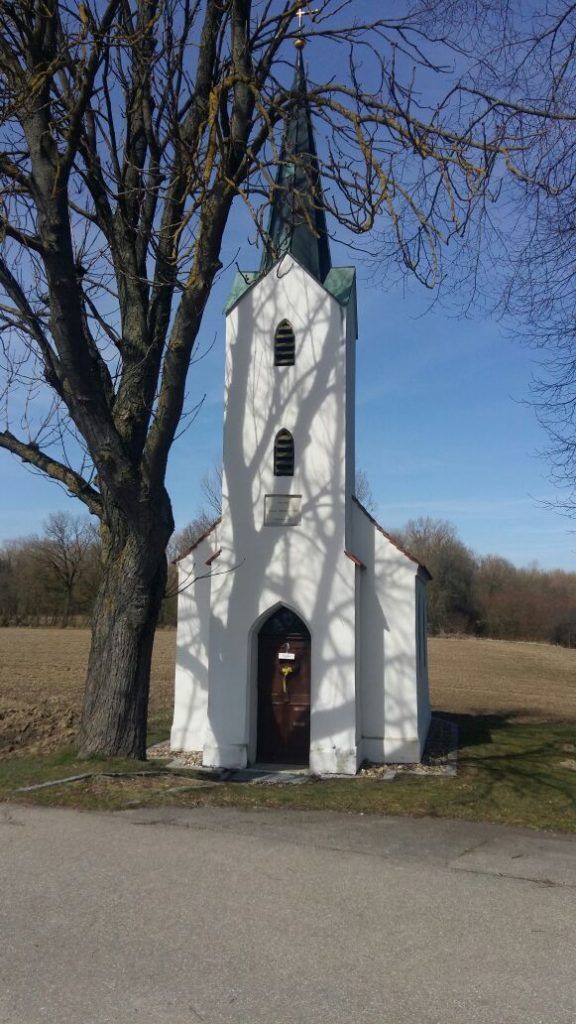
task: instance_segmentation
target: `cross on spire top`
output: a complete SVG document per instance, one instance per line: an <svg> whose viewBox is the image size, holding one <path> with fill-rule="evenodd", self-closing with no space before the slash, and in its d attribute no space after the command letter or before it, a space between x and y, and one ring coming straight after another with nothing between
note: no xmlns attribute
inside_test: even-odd
<svg viewBox="0 0 576 1024"><path fill-rule="evenodd" d="M297 0L297 8L296 15L298 19L298 34L294 42L295 47L299 50L302 50L306 44L303 27L303 20L305 16L309 16L313 18L316 14L320 13L319 9L308 10L309 4L309 0Z"/></svg>

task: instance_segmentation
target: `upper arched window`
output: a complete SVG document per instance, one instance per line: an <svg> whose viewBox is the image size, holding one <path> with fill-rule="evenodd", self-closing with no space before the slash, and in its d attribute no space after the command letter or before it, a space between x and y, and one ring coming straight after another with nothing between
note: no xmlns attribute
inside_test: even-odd
<svg viewBox="0 0 576 1024"><path fill-rule="evenodd" d="M294 443L292 435L289 431L282 429L276 434L274 445L274 476L294 476Z"/></svg>
<svg viewBox="0 0 576 1024"><path fill-rule="evenodd" d="M288 320L284 319L277 326L274 337L274 362L276 366L294 365L295 361L295 337L293 329Z"/></svg>

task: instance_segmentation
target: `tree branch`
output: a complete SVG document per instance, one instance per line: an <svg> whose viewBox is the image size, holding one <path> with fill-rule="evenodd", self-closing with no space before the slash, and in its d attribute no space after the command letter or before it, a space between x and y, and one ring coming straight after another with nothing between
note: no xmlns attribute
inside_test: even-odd
<svg viewBox="0 0 576 1024"><path fill-rule="evenodd" d="M29 464L43 472L52 479L62 484L75 496L84 502L92 514L100 517L102 513L102 505L99 493L79 474L67 466L40 450L38 446L32 442L27 443L20 440L8 431L2 431L0 435L0 446L18 456L22 462Z"/></svg>
<svg viewBox="0 0 576 1024"><path fill-rule="evenodd" d="M44 330L40 319L32 308L21 286L8 267L4 259L0 257L0 282L17 307L26 324L29 335L34 338L40 351L44 365L46 379L60 397L62 397L62 384L58 357L51 346Z"/></svg>

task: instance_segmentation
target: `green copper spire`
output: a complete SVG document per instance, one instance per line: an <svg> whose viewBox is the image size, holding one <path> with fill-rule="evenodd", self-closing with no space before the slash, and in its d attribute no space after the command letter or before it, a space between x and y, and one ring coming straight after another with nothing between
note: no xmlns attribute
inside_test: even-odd
<svg viewBox="0 0 576 1024"><path fill-rule="evenodd" d="M300 49L297 58L293 90L297 97L287 119L269 220L265 252L260 269L267 272L281 255L288 252L322 284L331 270L331 262L318 161L317 157L302 54Z"/></svg>

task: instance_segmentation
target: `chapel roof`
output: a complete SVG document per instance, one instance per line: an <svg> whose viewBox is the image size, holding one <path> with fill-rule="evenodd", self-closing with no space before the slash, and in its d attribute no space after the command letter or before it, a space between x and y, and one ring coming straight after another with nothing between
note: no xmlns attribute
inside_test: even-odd
<svg viewBox="0 0 576 1024"><path fill-rule="evenodd" d="M199 536L196 539L192 545L176 558L173 560L172 564L177 564L192 553L205 539L207 539L221 522L221 515ZM211 562L214 559L210 559Z"/></svg>
<svg viewBox="0 0 576 1024"><path fill-rule="evenodd" d="M347 306L354 293L356 274L355 267L332 267L321 286L342 306ZM261 270L258 271L237 271L224 309L225 315L229 313L246 293L261 280L264 275Z"/></svg>
<svg viewBox="0 0 576 1024"><path fill-rule="evenodd" d="M416 564L428 580L432 580L432 576L428 569L419 560L413 553L399 544L390 533L389 534L367 510L357 498L353 495L352 499L353 501L374 526L378 532L382 534L392 545L409 559Z"/></svg>

